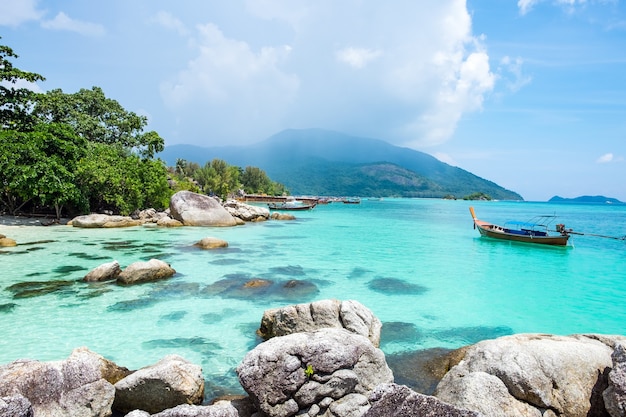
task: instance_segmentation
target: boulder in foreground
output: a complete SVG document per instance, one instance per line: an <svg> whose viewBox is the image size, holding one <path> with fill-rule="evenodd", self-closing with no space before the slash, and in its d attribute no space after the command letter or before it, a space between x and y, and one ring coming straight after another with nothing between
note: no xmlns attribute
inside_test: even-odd
<svg viewBox="0 0 626 417"><path fill-rule="evenodd" d="M219 202L215 198L187 191L179 191L172 196L170 200L170 216L174 219L179 221L186 226L236 226L237 222Z"/></svg>
<svg viewBox="0 0 626 417"><path fill-rule="evenodd" d="M327 328L313 332L299 333L273 338L259 345L247 354L236 370L242 386L249 393L254 404L264 413L271 417L285 417L307 413L311 415L323 415L327 410L334 417L360 416L369 409L368 396L377 384L393 382L393 375L386 363L383 352L373 346L371 342L366 338L343 329Z"/></svg>

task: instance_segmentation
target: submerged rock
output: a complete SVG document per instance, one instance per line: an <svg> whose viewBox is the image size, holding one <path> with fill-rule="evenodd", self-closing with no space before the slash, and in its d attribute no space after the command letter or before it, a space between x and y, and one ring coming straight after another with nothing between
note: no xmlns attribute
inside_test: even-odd
<svg viewBox="0 0 626 417"><path fill-rule="evenodd" d="M205 237L193 245L202 249L209 249L224 248L228 247L228 242L217 238L211 237Z"/></svg>
<svg viewBox="0 0 626 417"><path fill-rule="evenodd" d="M17 242L14 240L5 236L6 235L0 234L0 247L12 247L17 246Z"/></svg>

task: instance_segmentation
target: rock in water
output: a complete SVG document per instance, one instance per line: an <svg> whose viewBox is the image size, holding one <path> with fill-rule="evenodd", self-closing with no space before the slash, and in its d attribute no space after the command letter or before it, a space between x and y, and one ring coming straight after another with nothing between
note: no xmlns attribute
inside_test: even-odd
<svg viewBox="0 0 626 417"><path fill-rule="evenodd" d="M170 216L174 219L179 221L186 226L236 226L237 222L215 198L187 191L179 191L172 196L170 200Z"/></svg>

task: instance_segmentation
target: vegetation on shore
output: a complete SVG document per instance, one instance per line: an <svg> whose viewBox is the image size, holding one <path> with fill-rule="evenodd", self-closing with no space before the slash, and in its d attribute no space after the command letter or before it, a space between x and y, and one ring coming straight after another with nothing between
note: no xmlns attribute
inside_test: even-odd
<svg viewBox="0 0 626 417"><path fill-rule="evenodd" d="M242 189L248 192L273 193L286 193L284 186L272 182L262 170L252 167L238 168L216 158L202 167L182 161L174 168L168 168L162 160L154 157L164 149L164 140L156 131L145 131L148 118L126 110L116 101L106 97L101 88L82 89L75 93L65 93L59 88L41 94L26 86L45 79L42 75L22 70L14 66L12 61L18 57L9 46L0 45L0 213L53 213L58 220L64 213L69 215L99 211L129 214L135 210L152 207L158 209L167 208L172 193L184 189L218 195L223 198Z"/></svg>

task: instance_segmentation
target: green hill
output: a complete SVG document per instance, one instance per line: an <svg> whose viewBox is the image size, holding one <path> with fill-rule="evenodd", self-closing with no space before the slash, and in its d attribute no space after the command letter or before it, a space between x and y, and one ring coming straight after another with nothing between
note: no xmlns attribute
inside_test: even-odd
<svg viewBox="0 0 626 417"><path fill-rule="evenodd" d="M189 145L170 145L159 155L168 165L173 166L178 158L203 164L215 158L222 159L235 166L255 166L264 170L272 180L282 183L295 195L349 195L372 196L427 197L442 197L450 195L460 198L475 193L484 193L495 199L508 200L522 200L520 195L462 169L448 165L425 153L407 148L398 147L377 139L355 137L340 133L318 129L307 129L301 130L289 129L253 145L232 147L201 147Z"/></svg>

